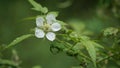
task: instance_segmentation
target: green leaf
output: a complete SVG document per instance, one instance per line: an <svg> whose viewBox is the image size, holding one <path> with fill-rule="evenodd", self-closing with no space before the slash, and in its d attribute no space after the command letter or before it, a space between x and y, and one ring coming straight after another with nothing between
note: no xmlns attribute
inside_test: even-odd
<svg viewBox="0 0 120 68"><path fill-rule="evenodd" d="M92 44L91 41L86 39L82 39L81 42L85 47L87 50L92 60L92 63L93 61L95 68L96 66L96 50L94 44L93 46L93 42Z"/></svg>
<svg viewBox="0 0 120 68"><path fill-rule="evenodd" d="M107 36L111 35L116 36L119 30L118 29L113 27L108 27L110 28L106 28L103 32L103 35L106 36Z"/></svg>
<svg viewBox="0 0 120 68"><path fill-rule="evenodd" d="M39 4L33 0L29 0L29 1L33 6L35 8L32 8L33 10L40 11L43 13L47 13L48 11L49 10L45 7L43 7Z"/></svg>
<svg viewBox="0 0 120 68"><path fill-rule="evenodd" d="M101 48L103 49L105 48L101 45L93 41L90 42L97 48Z"/></svg>
<svg viewBox="0 0 120 68"><path fill-rule="evenodd" d="M5 66L6 65L11 66L17 68L19 67L12 61L4 59L0 59L0 66L3 66L1 65Z"/></svg>
<svg viewBox="0 0 120 68"><path fill-rule="evenodd" d="M7 46L4 48L8 48L11 47L15 45L28 38L33 36L33 34L26 34L28 35L23 35L19 37L18 37L14 40Z"/></svg>

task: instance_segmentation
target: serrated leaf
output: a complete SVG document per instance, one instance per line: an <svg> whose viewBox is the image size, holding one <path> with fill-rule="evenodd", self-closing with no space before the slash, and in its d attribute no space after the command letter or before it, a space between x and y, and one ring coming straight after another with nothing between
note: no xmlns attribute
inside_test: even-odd
<svg viewBox="0 0 120 68"><path fill-rule="evenodd" d="M95 47L91 42L91 41L84 39L82 39L81 42L85 47L87 50L92 60L92 63L93 61L95 68L96 66L96 51Z"/></svg>
<svg viewBox="0 0 120 68"><path fill-rule="evenodd" d="M93 41L92 40L92 44L97 48L101 48L103 49L105 48L101 45Z"/></svg>
<svg viewBox="0 0 120 68"><path fill-rule="evenodd" d="M32 4L34 8L32 8L33 10L40 11L43 13L47 13L48 11L49 10L45 7L42 7L41 4L39 4L33 0L29 0L30 3Z"/></svg>
<svg viewBox="0 0 120 68"><path fill-rule="evenodd" d="M33 36L33 34L26 34L28 35L23 35L19 37L18 37L14 40L7 46L4 48L8 48L11 47L15 45L28 38Z"/></svg>
<svg viewBox="0 0 120 68"><path fill-rule="evenodd" d="M79 42L75 44L73 48L73 49L76 53L80 53L83 48L84 48L81 44L80 42Z"/></svg>

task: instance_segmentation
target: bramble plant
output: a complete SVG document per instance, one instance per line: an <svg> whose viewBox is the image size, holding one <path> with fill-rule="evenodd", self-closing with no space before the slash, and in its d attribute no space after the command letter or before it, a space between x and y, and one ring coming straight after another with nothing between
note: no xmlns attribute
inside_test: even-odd
<svg viewBox="0 0 120 68"><path fill-rule="evenodd" d="M33 28L34 32L30 34L26 34L19 37L18 37L9 44L2 47L1 48L1 52L9 48L14 46L19 43L20 43L24 40L31 37L35 37L39 39L44 39L49 41L50 43L49 42L50 47L50 51L54 54L61 52L59 51L64 52L69 56L76 58L79 62L81 64L76 67L73 68L106 68L107 63L113 59L117 56L119 58L117 58L114 60L120 59L120 55L119 57L120 52L119 53L116 49L120 43L119 34L120 34L120 30L117 28L111 27L107 28L104 30L102 32L99 36L98 38L94 39L89 35L92 33L87 32L87 35L85 32L81 32L81 29L79 28L81 24L79 23L68 23L61 21L63 20L58 20L57 18L59 15L59 13L54 11L48 11L50 10L46 7L44 7L40 4L39 4L33 0L28 0L33 7L32 10L39 12L41 14L38 14L35 18L31 19L34 20L37 27ZM13 68L21 68L20 65L21 61L20 63L19 58L15 50L13 50L13 55L15 60L12 60L12 61L0 59L0 66L4 68L4 67ZM102 42L109 43L109 39L113 38L111 39L113 39L112 45L108 47L108 46ZM32 68L42 68L39 66L35 66ZM116 61L116 62L119 66L120 61ZM57 51L53 50L56 49L57 49ZM86 31L85 29L84 31Z"/></svg>

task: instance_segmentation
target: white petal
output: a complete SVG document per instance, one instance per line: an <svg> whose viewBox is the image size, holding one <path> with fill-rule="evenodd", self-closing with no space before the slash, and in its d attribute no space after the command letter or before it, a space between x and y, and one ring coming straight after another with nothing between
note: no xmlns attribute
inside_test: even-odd
<svg viewBox="0 0 120 68"><path fill-rule="evenodd" d="M35 31L35 36L38 38L43 38L45 35L44 31L40 29L36 28Z"/></svg>
<svg viewBox="0 0 120 68"><path fill-rule="evenodd" d="M55 15L53 14L48 14L46 17L47 23L50 24L51 24L55 21L56 21Z"/></svg>
<svg viewBox="0 0 120 68"><path fill-rule="evenodd" d="M43 26L44 18L42 17L37 17L36 19L36 23L37 27L39 27Z"/></svg>
<svg viewBox="0 0 120 68"><path fill-rule="evenodd" d="M61 29L61 25L58 23L53 23L51 26L52 31L59 31Z"/></svg>
<svg viewBox="0 0 120 68"><path fill-rule="evenodd" d="M54 41L56 36L55 33L51 32L48 32L46 35L47 39L51 41Z"/></svg>
<svg viewBox="0 0 120 68"><path fill-rule="evenodd" d="M51 25L53 22L52 20L47 20L47 23Z"/></svg>

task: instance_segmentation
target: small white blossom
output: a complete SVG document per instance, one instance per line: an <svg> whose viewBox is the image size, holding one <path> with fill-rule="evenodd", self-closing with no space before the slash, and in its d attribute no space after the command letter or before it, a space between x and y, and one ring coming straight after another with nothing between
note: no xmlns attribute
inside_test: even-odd
<svg viewBox="0 0 120 68"><path fill-rule="evenodd" d="M47 39L51 41L54 41L56 36L57 35L53 32L59 31L61 29L61 25L57 22L56 17L52 14L48 14L45 18L43 17L37 17L36 20L36 26L37 26L35 30L35 36L38 38L44 38L46 36Z"/></svg>

